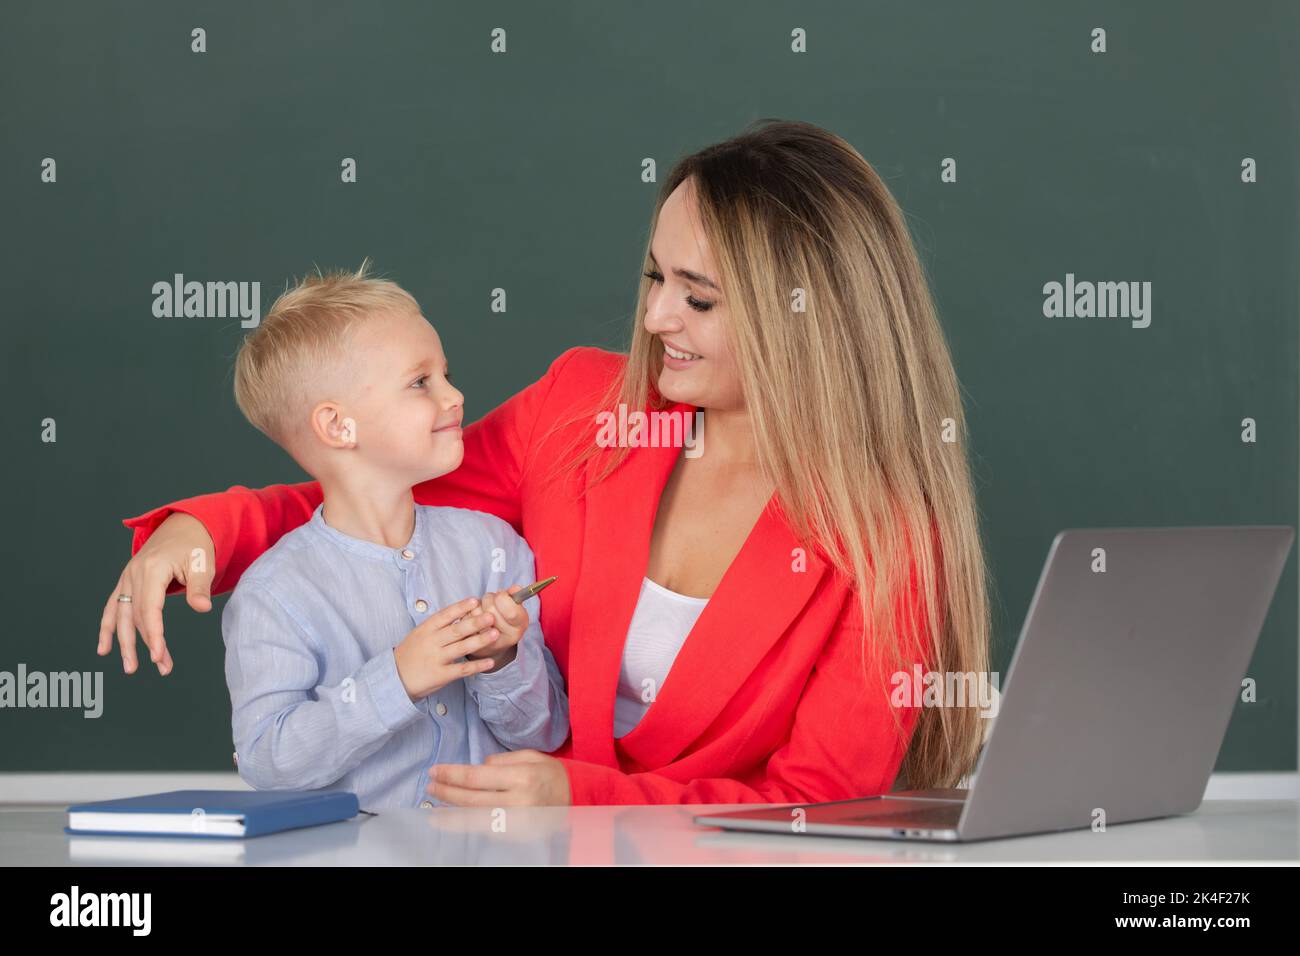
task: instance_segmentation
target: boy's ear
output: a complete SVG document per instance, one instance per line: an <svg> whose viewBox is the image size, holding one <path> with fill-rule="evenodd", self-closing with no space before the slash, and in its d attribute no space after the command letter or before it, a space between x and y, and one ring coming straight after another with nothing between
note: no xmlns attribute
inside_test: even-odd
<svg viewBox="0 0 1300 956"><path fill-rule="evenodd" d="M356 423L354 419L346 415L341 407L333 401L325 401L318 404L313 410L311 416L311 427L318 440L330 447L337 448L355 446L358 440Z"/></svg>

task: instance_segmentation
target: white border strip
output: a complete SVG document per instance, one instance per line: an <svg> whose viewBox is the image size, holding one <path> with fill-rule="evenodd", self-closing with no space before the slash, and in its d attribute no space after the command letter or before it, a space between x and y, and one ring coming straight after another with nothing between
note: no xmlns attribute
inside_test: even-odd
<svg viewBox="0 0 1300 956"><path fill-rule="evenodd" d="M54 773L0 773L0 804L70 804L178 790L200 789L229 790L252 790L235 772L129 773ZM1208 800L1300 799L1300 774L1287 772L1226 772L1212 774L1203 798Z"/></svg>

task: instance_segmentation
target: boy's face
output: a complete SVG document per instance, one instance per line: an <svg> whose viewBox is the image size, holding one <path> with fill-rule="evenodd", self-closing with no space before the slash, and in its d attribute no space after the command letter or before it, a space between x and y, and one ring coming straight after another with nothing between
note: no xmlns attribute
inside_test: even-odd
<svg viewBox="0 0 1300 956"><path fill-rule="evenodd" d="M348 357L354 385L347 400L338 404L342 428L353 428L352 440L368 469L397 476L412 484L454 471L461 463L464 451L461 428L464 397L447 379L448 364L436 331L424 317L413 313L390 313L372 318L356 330Z"/></svg>

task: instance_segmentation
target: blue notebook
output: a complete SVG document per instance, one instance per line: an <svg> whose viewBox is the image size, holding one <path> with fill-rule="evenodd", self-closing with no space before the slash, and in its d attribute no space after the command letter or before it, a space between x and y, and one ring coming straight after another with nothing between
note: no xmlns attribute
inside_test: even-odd
<svg viewBox="0 0 1300 956"><path fill-rule="evenodd" d="M236 839L349 819L359 813L359 803L355 794L343 791L249 791L183 790L68 807L67 833L185 837Z"/></svg>

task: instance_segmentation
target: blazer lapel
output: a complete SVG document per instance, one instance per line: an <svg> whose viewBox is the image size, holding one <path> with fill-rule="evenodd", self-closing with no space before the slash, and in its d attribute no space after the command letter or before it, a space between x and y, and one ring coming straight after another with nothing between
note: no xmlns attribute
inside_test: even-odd
<svg viewBox="0 0 1300 956"><path fill-rule="evenodd" d="M663 766L674 759L711 724L807 604L826 570L825 562L807 550L805 570L793 571L794 549L800 546L773 497L765 508L686 639L656 697L637 726L620 740L625 753L644 767Z"/></svg>
<svg viewBox="0 0 1300 956"><path fill-rule="evenodd" d="M773 495L688 636L656 698L637 727L620 740L625 752L644 767L663 766L681 753L710 724L807 603L827 568L815 552L807 551L805 571L793 572L794 549L800 547ZM569 688L573 758L617 767L613 733L614 704L625 641L648 563L650 541L660 499L681 449L670 447L634 448L624 463L604 481L588 489L583 554L571 618ZM695 407L679 402L673 409L690 415Z"/></svg>

